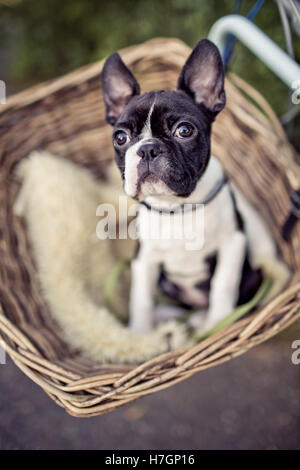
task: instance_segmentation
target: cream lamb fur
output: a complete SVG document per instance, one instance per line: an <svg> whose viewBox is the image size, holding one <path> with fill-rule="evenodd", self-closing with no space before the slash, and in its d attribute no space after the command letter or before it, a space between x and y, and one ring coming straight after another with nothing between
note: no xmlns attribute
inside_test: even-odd
<svg viewBox="0 0 300 470"><path fill-rule="evenodd" d="M191 344L186 335L184 327L173 320L159 325L156 330L146 334L134 333L121 324L114 315L103 306L102 291L106 276L116 260L114 241L96 239L96 225L99 220L96 216L96 208L102 202L112 201L115 205L119 195L123 193L120 187L97 183L88 171L68 161L45 152L35 152L19 164L17 174L23 183L14 208L14 214L25 217L39 275L41 286L53 316L62 330L70 345L81 350L82 354L98 362L112 361L122 363L134 363L144 361L169 349L183 348Z"/></svg>

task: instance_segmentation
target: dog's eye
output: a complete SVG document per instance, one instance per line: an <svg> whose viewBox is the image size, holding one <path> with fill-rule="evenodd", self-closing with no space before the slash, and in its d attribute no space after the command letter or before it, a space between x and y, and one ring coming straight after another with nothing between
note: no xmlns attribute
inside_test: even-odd
<svg viewBox="0 0 300 470"><path fill-rule="evenodd" d="M175 136L179 137L180 138L184 138L191 137L194 133L194 128L191 124L187 123L180 123L182 124L178 125L175 131Z"/></svg>
<svg viewBox="0 0 300 470"><path fill-rule="evenodd" d="M121 130L116 132L113 139L115 144L119 146L125 145L125 144L129 142L130 139L128 134L124 131Z"/></svg>

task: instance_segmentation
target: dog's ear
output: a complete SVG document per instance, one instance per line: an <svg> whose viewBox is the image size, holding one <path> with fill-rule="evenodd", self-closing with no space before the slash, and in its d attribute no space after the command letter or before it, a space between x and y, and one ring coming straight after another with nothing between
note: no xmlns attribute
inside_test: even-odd
<svg viewBox="0 0 300 470"><path fill-rule="evenodd" d="M185 64L178 79L178 89L183 91L190 95L198 105L203 106L210 112L213 117L225 107L224 74L224 69L221 57L218 49L210 40L203 39L198 42Z"/></svg>
<svg viewBox="0 0 300 470"><path fill-rule="evenodd" d="M109 124L114 125L117 120L132 97L140 93L140 88L135 78L129 69L126 67L118 53L113 53L106 61L103 67L101 78L104 100L106 107L106 119Z"/></svg>

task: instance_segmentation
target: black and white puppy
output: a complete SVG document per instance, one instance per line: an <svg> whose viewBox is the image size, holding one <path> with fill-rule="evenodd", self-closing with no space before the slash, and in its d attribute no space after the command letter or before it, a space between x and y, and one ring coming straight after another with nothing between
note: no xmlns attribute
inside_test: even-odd
<svg viewBox="0 0 300 470"><path fill-rule="evenodd" d="M261 267L274 278L272 296L280 290L288 278L288 271L285 265L277 259L275 244L263 220L233 184L228 182L221 165L210 153L211 126L216 116L225 106L224 75L222 60L216 46L204 38L195 47L184 66L179 77L177 91L156 91L140 94L140 88L135 78L116 52L106 60L102 73L102 85L107 114L107 122L114 126L113 139L116 161L120 169L126 194L141 202L138 216L140 248L136 257L132 262L132 284L130 302L130 327L137 331L147 331L153 327L154 319L153 295L158 282L168 294L177 298L186 306L207 310L205 316L196 315L200 331L206 330L232 311L237 304L247 301L255 294L262 281ZM149 217L156 217L163 228L168 211L173 210L175 221L183 205L188 203L193 205L204 204L203 245L199 250L186 249L185 239L150 239L142 229L149 226ZM189 214L183 212L183 222L190 223Z"/></svg>

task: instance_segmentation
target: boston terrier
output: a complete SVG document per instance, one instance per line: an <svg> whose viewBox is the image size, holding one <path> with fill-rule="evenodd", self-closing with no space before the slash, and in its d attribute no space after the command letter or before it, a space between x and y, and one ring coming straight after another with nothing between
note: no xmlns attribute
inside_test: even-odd
<svg viewBox="0 0 300 470"><path fill-rule="evenodd" d="M125 192L140 203L138 212L139 240L139 249L131 264L132 274L132 284L130 296L130 326L134 331L145 332L153 328L155 320L154 294L158 283L167 294L177 299L185 307L197 309L190 323L201 332L207 331L228 314L238 305L251 299L261 285L263 272L272 277L273 285L269 297L273 296L280 291L289 276L288 269L277 257L276 247L268 228L260 216L226 175L219 161L210 154L211 125L225 105L224 74L222 59L216 46L207 39L201 39L188 58L180 74L176 91L162 90L140 94L140 86L131 72L125 65L117 52L106 59L101 76L107 122L113 126L113 143L116 161L121 173ZM191 213L203 221L203 243L199 249L188 249L182 238L169 240L146 236L144 228L158 221L163 228L173 216L173 229L180 211L182 221L190 225Z"/></svg>

